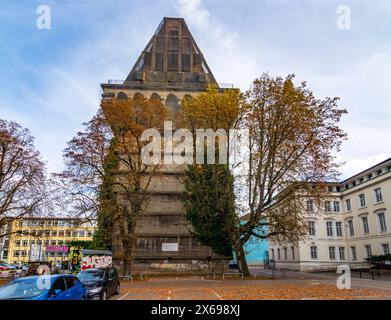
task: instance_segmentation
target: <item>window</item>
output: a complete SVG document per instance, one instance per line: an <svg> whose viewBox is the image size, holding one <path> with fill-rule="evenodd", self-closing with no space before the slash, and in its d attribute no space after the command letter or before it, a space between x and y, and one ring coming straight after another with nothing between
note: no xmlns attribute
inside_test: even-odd
<svg viewBox="0 0 391 320"><path fill-rule="evenodd" d="M307 200L307 211L309 212L313 212L314 210L313 200Z"/></svg>
<svg viewBox="0 0 391 320"><path fill-rule="evenodd" d="M182 57L182 72L190 72L190 54L183 54Z"/></svg>
<svg viewBox="0 0 391 320"><path fill-rule="evenodd" d="M18 239L17 242L16 240L14 244L15 246L16 247L20 247L21 243L20 239L19 241Z"/></svg>
<svg viewBox="0 0 391 320"><path fill-rule="evenodd" d="M359 197L360 207L365 207L366 205L365 195L364 194L360 194Z"/></svg>
<svg viewBox="0 0 391 320"><path fill-rule="evenodd" d="M280 248L278 248L277 251L278 256L278 260L281 260L281 255Z"/></svg>
<svg viewBox="0 0 391 320"><path fill-rule="evenodd" d="M345 260L345 248L343 247L339 247L339 259L341 260Z"/></svg>
<svg viewBox="0 0 391 320"><path fill-rule="evenodd" d="M284 259L287 260L288 258L287 248L285 247L283 248L284 252Z"/></svg>
<svg viewBox="0 0 391 320"><path fill-rule="evenodd" d="M383 201L382 192L381 188L377 188L376 190L375 188L375 197L376 203L379 203Z"/></svg>
<svg viewBox="0 0 391 320"><path fill-rule="evenodd" d="M340 222L336 222L336 233L337 237L341 237L343 236L342 229L342 222L338 221Z"/></svg>
<svg viewBox="0 0 391 320"><path fill-rule="evenodd" d="M14 257L19 257L20 250L19 252L19 250L15 250L13 254Z"/></svg>
<svg viewBox="0 0 391 320"><path fill-rule="evenodd" d="M329 256L330 260L335 260L335 247L329 247Z"/></svg>
<svg viewBox="0 0 391 320"><path fill-rule="evenodd" d="M349 248L351 249L351 257L353 261L356 261L357 259L357 255L356 248L354 247Z"/></svg>
<svg viewBox="0 0 391 320"><path fill-rule="evenodd" d="M292 260L295 260L295 251L293 245L291 248L292 258Z"/></svg>
<svg viewBox="0 0 391 320"><path fill-rule="evenodd" d="M311 259L317 259L318 257L317 246L312 246L310 247Z"/></svg>
<svg viewBox="0 0 391 320"><path fill-rule="evenodd" d="M273 253L271 255L273 260L275 260L275 253L274 249L271 249L271 253Z"/></svg>
<svg viewBox="0 0 391 320"><path fill-rule="evenodd" d="M62 292L66 291L66 286L64 280L64 278L59 278L55 283L52 288L53 293L56 290L60 290Z"/></svg>
<svg viewBox="0 0 391 320"><path fill-rule="evenodd" d="M369 245L365 245L365 250L366 258L370 258L372 254L371 246Z"/></svg>
<svg viewBox="0 0 391 320"><path fill-rule="evenodd" d="M65 279L67 290L69 290L71 288L77 283L78 279L75 277L65 277Z"/></svg>
<svg viewBox="0 0 391 320"><path fill-rule="evenodd" d="M25 247L29 246L28 245L28 241L27 240L23 240L22 242L22 246Z"/></svg>
<svg viewBox="0 0 391 320"><path fill-rule="evenodd" d="M312 221L307 222L309 223L309 235L311 236L315 236L316 232L315 227L315 223L316 222Z"/></svg>
<svg viewBox="0 0 391 320"><path fill-rule="evenodd" d="M331 202L329 201L325 201L325 212L331 212Z"/></svg>
<svg viewBox="0 0 391 320"><path fill-rule="evenodd" d="M168 71L178 71L178 54L169 53L167 56L168 66Z"/></svg>
<svg viewBox="0 0 391 320"><path fill-rule="evenodd" d="M345 200L346 204L346 209L347 211L351 211L352 209L351 204L351 200L349 199L347 199Z"/></svg>
<svg viewBox="0 0 391 320"><path fill-rule="evenodd" d="M368 234L369 232L369 230L368 217L362 217L363 230L364 234Z"/></svg>
<svg viewBox="0 0 391 320"><path fill-rule="evenodd" d="M334 212L340 212L340 202L338 201L334 201L333 204Z"/></svg>
<svg viewBox="0 0 391 320"><path fill-rule="evenodd" d="M333 236L333 223L332 221L328 221L327 223L326 221L327 236Z"/></svg>
<svg viewBox="0 0 391 320"><path fill-rule="evenodd" d="M116 269L110 269L108 273L109 281L111 281L117 278L117 274L115 270Z"/></svg>
<svg viewBox="0 0 391 320"><path fill-rule="evenodd" d="M382 244L383 255L389 255L390 253L389 244Z"/></svg>
<svg viewBox="0 0 391 320"><path fill-rule="evenodd" d="M52 240L51 242L50 240L50 244L54 246L56 245L56 240Z"/></svg>
<svg viewBox="0 0 391 320"><path fill-rule="evenodd" d="M79 237L85 237L85 230L79 230Z"/></svg>
<svg viewBox="0 0 391 320"><path fill-rule="evenodd" d="M52 230L51 232L51 236L54 237L58 236L57 235L57 230Z"/></svg>
<svg viewBox="0 0 391 320"><path fill-rule="evenodd" d="M353 222L352 220L348 220L347 222L348 224L349 234L352 238L354 235L354 227Z"/></svg>
<svg viewBox="0 0 391 320"><path fill-rule="evenodd" d="M155 71L163 71L164 59L164 57L162 53L156 53L155 56Z"/></svg>
<svg viewBox="0 0 391 320"><path fill-rule="evenodd" d="M59 237L64 237L65 233L65 231L64 230L60 230L58 234Z"/></svg>
<svg viewBox="0 0 391 320"><path fill-rule="evenodd" d="M90 230L87 231L87 236L90 237L92 236L92 231Z"/></svg>
<svg viewBox="0 0 391 320"><path fill-rule="evenodd" d="M384 212L379 214L378 213L378 217L380 232L386 232L387 230L386 222L385 218L385 214Z"/></svg>

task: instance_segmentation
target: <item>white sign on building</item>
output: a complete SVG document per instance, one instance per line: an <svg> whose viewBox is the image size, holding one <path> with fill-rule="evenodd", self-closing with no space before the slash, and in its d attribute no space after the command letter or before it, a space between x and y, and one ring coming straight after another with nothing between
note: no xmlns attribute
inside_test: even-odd
<svg viewBox="0 0 391 320"><path fill-rule="evenodd" d="M29 261L33 262L36 261L40 261L42 257L42 252L41 245L35 244L31 244L30 251Z"/></svg>
<svg viewBox="0 0 391 320"><path fill-rule="evenodd" d="M162 251L165 252L177 252L178 250L178 243L162 243Z"/></svg>

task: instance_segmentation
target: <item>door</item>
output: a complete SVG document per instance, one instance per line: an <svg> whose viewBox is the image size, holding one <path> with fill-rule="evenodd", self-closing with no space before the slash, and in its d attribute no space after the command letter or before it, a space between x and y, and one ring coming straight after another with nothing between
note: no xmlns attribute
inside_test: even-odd
<svg viewBox="0 0 391 320"><path fill-rule="evenodd" d="M67 291L65 282L63 278L60 278L56 280L51 289L49 299L54 300L69 300L69 296ZM53 295L57 289L58 290L60 291L54 296Z"/></svg>
<svg viewBox="0 0 391 320"><path fill-rule="evenodd" d="M68 300L80 300L82 295L82 287L80 282L76 277L72 276L67 276L69 277L65 277L65 281L68 295L67 294Z"/></svg>
<svg viewBox="0 0 391 320"><path fill-rule="evenodd" d="M115 270L113 269L109 269L107 273L108 275L108 282L109 290L108 290L110 295L114 294L116 290L118 278L117 280L117 274Z"/></svg>

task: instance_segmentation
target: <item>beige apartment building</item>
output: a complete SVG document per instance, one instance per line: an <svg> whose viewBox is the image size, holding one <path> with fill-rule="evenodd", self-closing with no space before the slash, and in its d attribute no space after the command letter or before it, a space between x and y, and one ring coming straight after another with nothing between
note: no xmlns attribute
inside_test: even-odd
<svg viewBox="0 0 391 320"><path fill-rule="evenodd" d="M367 267L368 263L365 259L373 255L383 255L390 254L391 238L391 158L390 158L340 183L331 183L327 185L329 195L320 208L316 206L311 200L307 200L306 216L308 221L308 236L297 244L280 244L271 241L269 247L269 258L274 260L277 268L284 268L303 271L330 270L335 270L338 265L346 264L353 268Z"/></svg>
<svg viewBox="0 0 391 320"><path fill-rule="evenodd" d="M0 252L0 260L9 263L26 263L32 260L35 254L34 260L38 260L52 262L60 262L67 261L69 248L68 243L73 240L86 241L92 240L96 227L93 222L84 222L83 220L75 218L47 217L27 217L20 219L15 219L10 222L10 235L3 240ZM37 252L30 252L33 250Z"/></svg>

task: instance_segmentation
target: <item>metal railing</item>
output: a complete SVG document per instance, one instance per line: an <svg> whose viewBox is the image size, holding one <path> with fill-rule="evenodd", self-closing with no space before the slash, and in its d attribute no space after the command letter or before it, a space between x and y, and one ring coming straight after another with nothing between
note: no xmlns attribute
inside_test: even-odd
<svg viewBox="0 0 391 320"><path fill-rule="evenodd" d="M109 79L108 82L109 85L122 85L132 87L146 87L155 89L159 90L170 89L192 89L197 90L206 88L208 85L208 83L193 83L159 82L154 82L132 81ZM233 89L234 85L230 83L218 83L219 89Z"/></svg>

